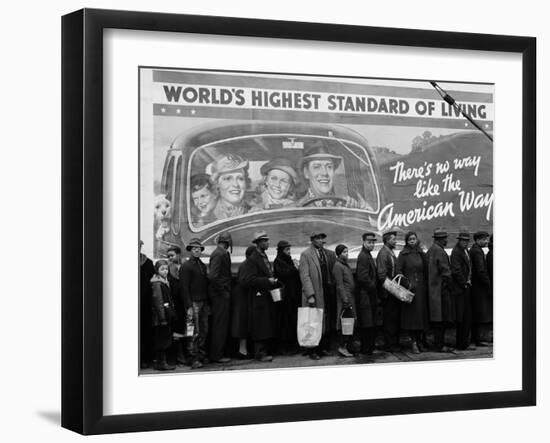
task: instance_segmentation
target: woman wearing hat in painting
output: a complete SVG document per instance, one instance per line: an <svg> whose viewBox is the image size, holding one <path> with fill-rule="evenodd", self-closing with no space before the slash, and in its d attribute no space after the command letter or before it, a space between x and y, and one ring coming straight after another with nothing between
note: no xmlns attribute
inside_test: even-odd
<svg viewBox="0 0 550 443"><path fill-rule="evenodd" d="M260 168L260 172L263 177L263 182L260 187L260 193L252 204L253 208L250 212L254 211L274 209L291 206L295 205L294 189L298 181L298 177L296 172L292 165L291 161L285 158L276 158L266 163Z"/></svg>
<svg viewBox="0 0 550 443"><path fill-rule="evenodd" d="M274 261L274 276L282 284L283 288L282 300L277 304L280 311L279 338L283 353L293 353L298 351L297 344L297 315L298 307L301 306L301 299L302 287L297 263L292 259L291 252L291 244L285 240L280 240L277 245L277 255Z"/></svg>
<svg viewBox="0 0 550 443"><path fill-rule="evenodd" d="M218 196L218 200L213 210L214 217L218 220L239 216L247 213L250 208L244 199L249 180L248 175L248 169L249 165L248 161L235 154L226 154L216 160L210 165L211 173L211 181L217 189Z"/></svg>
<svg viewBox="0 0 550 443"><path fill-rule="evenodd" d="M411 231L405 235L405 246L398 256L396 270L396 274L401 274L405 276L409 283L409 288L415 295L411 304L403 303L401 306L401 328L409 332L411 343L411 351L416 354L428 350L422 345L421 338L422 332L428 329L429 320L428 301L427 295L428 285L428 266L427 257L423 250L421 249L417 234Z"/></svg>

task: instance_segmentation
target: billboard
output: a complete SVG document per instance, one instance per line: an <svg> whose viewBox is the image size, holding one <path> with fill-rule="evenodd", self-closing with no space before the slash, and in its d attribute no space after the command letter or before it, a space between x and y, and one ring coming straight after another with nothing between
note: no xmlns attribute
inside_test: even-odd
<svg viewBox="0 0 550 443"><path fill-rule="evenodd" d="M361 248L361 234L368 230L379 234L391 228L403 232L415 230L422 242L428 243L434 228L443 227L452 234L462 229L492 231L493 183L492 181L494 85L453 82L437 82L456 102L455 106L443 100L429 80L414 80L326 77L303 75L205 71L140 67L140 234L147 254L156 258L164 257L170 245L184 246L192 238L198 238L206 245L206 254L215 247L215 239L222 232L230 232L233 238L233 256L239 261L257 230L266 230L273 245L284 239L293 244L293 253L298 253L308 245L311 231L327 233L328 248L344 243L353 254Z"/></svg>

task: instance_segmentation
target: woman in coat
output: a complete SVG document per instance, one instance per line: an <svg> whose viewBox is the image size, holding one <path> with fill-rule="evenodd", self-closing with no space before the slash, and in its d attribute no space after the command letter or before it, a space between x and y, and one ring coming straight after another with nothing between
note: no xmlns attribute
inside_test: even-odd
<svg viewBox="0 0 550 443"><path fill-rule="evenodd" d="M297 314L298 308L301 304L302 289L299 271L291 255L291 245L285 240L281 240L277 246L277 256L274 261L274 276L283 285L282 300L278 303L279 313L279 338L284 352L293 353L297 350Z"/></svg>
<svg viewBox="0 0 550 443"><path fill-rule="evenodd" d="M338 351L343 357L354 357L347 349L352 335L343 335L341 321L342 314L346 311L348 317L356 318L355 292L355 283L352 271L347 262L348 256L348 249L345 245L339 244L335 250L337 258L332 271L333 276L336 288L336 327L340 341Z"/></svg>
<svg viewBox="0 0 550 443"><path fill-rule="evenodd" d="M401 327L409 332L411 340L411 349L413 353L419 353L426 350L421 342L422 332L428 328L429 317L427 289L427 257L420 247L416 232L408 232L405 237L405 246L399 255L396 268L396 274L403 274L409 282L409 290L415 294L412 303L403 303L401 307Z"/></svg>
<svg viewBox="0 0 550 443"><path fill-rule="evenodd" d="M168 262L165 260L160 260L155 263L155 275L151 278L152 296L152 321L154 333L154 348L156 358L154 368L162 371L175 369L175 366L168 365L166 358L166 351L172 344L172 335L173 325L177 317L168 280Z"/></svg>

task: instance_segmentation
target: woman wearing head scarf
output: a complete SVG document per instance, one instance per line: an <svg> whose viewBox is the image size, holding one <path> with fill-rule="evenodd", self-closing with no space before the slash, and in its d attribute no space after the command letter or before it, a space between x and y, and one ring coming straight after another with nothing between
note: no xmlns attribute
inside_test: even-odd
<svg viewBox="0 0 550 443"><path fill-rule="evenodd" d="M411 342L411 349L413 353L419 353L428 350L422 345L421 338L422 332L428 328L428 321L427 276L427 258L420 246L417 234L411 231L406 234L405 239L405 246L399 255L397 262L396 271L397 274L403 274L407 279L409 283L409 290L415 294L412 303L403 303L401 307L401 328L405 330L410 334Z"/></svg>
<svg viewBox="0 0 550 443"><path fill-rule="evenodd" d="M278 304L279 314L279 338L283 353L293 353L298 351L297 342L297 312L298 308L301 304L301 299L302 287L297 263L292 259L291 252L291 244L285 240L280 240L277 245L277 255L274 261L274 276L283 284L282 299Z"/></svg>

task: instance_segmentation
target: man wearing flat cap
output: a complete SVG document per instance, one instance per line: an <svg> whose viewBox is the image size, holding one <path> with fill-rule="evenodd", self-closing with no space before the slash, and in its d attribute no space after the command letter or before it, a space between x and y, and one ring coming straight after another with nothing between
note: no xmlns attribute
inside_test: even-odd
<svg viewBox="0 0 550 443"><path fill-rule="evenodd" d="M492 322L492 287L488 269L487 262L483 248L488 247L489 237L489 233L484 231L479 231L474 234L474 243L470 249L470 256L472 268L472 289L471 287L473 313L472 324L472 341L477 346L488 346L487 340L488 338L489 327Z"/></svg>
<svg viewBox="0 0 550 443"><path fill-rule="evenodd" d="M270 346L275 336L276 323L274 303L270 291L280 286L277 279L273 277L273 268L267 256L266 251L269 247L269 237L265 231L255 232L252 242L257 246L247 259L247 266L241 269L241 283L248 292L250 310L249 315L249 324L251 336L254 343L254 353L257 360L264 362L270 362L273 358L270 352Z"/></svg>
<svg viewBox="0 0 550 443"><path fill-rule="evenodd" d="M250 206L244 201L245 194L248 184L248 169L249 165L248 161L235 154L227 154L214 161L210 166L211 176L211 180L217 190L218 200L213 211L214 216L218 220L242 215L248 212Z"/></svg>
<svg viewBox="0 0 550 443"><path fill-rule="evenodd" d="M370 209L370 207L364 199L358 194L356 199L346 195L342 195L336 196L334 189L334 180L335 172L342 160L342 157L332 154L323 142L318 141L312 144L305 149L303 157L299 165L305 179L308 183L308 189L305 195L297 201L297 206L335 207L335 206L351 208Z"/></svg>
<svg viewBox="0 0 550 443"><path fill-rule="evenodd" d="M395 352L400 350L399 341L400 326L401 306L401 302L387 291L381 287L380 294L382 299L383 311L384 350L390 352ZM380 288L387 278L391 280L396 276L396 263L397 259L394 251L397 243L397 232L394 230L390 230L383 233L383 246L378 253L377 258L377 271Z"/></svg>
<svg viewBox="0 0 550 443"><path fill-rule="evenodd" d="M428 270L428 290L429 314L432 327L434 331L434 350L438 352L451 352L451 348L445 345L444 338L446 329L450 327L455 321L455 308L454 301L451 294L451 272L449 256L445 250L448 240L448 235L446 231L438 227L433 234L433 243L427 252Z"/></svg>
<svg viewBox="0 0 550 443"><path fill-rule="evenodd" d="M469 346L470 342L470 333L472 322L472 307L471 300L472 270L470 257L468 253L468 246L470 239L470 233L463 230L457 235L457 242L452 251L450 260L451 264L452 284L452 293L455 300L456 318L456 349L463 350L470 348L474 349L476 346Z"/></svg>
<svg viewBox="0 0 550 443"><path fill-rule="evenodd" d="M181 300L185 310L191 308L192 310L194 331L193 336L189 343L189 353L191 356L193 369L202 367L206 354L206 342L208 334L208 318L210 311L208 300L208 287L209 285L206 265L202 262L201 257L204 247L199 239L195 238L190 240L185 249L190 253L191 257L180 266L179 277Z"/></svg>
<svg viewBox="0 0 550 443"><path fill-rule="evenodd" d="M232 244L232 240L231 235L227 232L223 232L217 236L217 247L212 253L210 257L209 270L209 289L212 315L211 328L210 353L210 361L220 363L227 363L230 359L224 355L229 332L230 311L231 285L232 276L231 267L231 259L229 249Z"/></svg>
<svg viewBox="0 0 550 443"><path fill-rule="evenodd" d="M332 271L336 260L336 256L334 252L323 248L326 241L326 234L317 231L310 234L311 245L301 253L299 267L300 278L302 285L302 307L314 307L323 309L323 335L318 347L308 350L310 358L316 360L320 359L322 355L329 355L329 332L336 327L336 320L335 315L336 305L336 301Z"/></svg>
<svg viewBox="0 0 550 443"><path fill-rule="evenodd" d="M298 176L291 161L286 158L276 158L262 165L259 171L263 177L263 181L260 194L252 204L251 212L262 210L276 209L295 205L294 190L298 181Z"/></svg>
<svg viewBox="0 0 550 443"><path fill-rule="evenodd" d="M365 232L362 236L363 245L362 249L357 258L357 280L358 290L356 302L359 328L361 336L361 353L371 356L375 348L376 328L376 317L378 298L377 280L378 280L376 264L374 259L371 254L374 248L376 239L376 234L372 232Z"/></svg>

